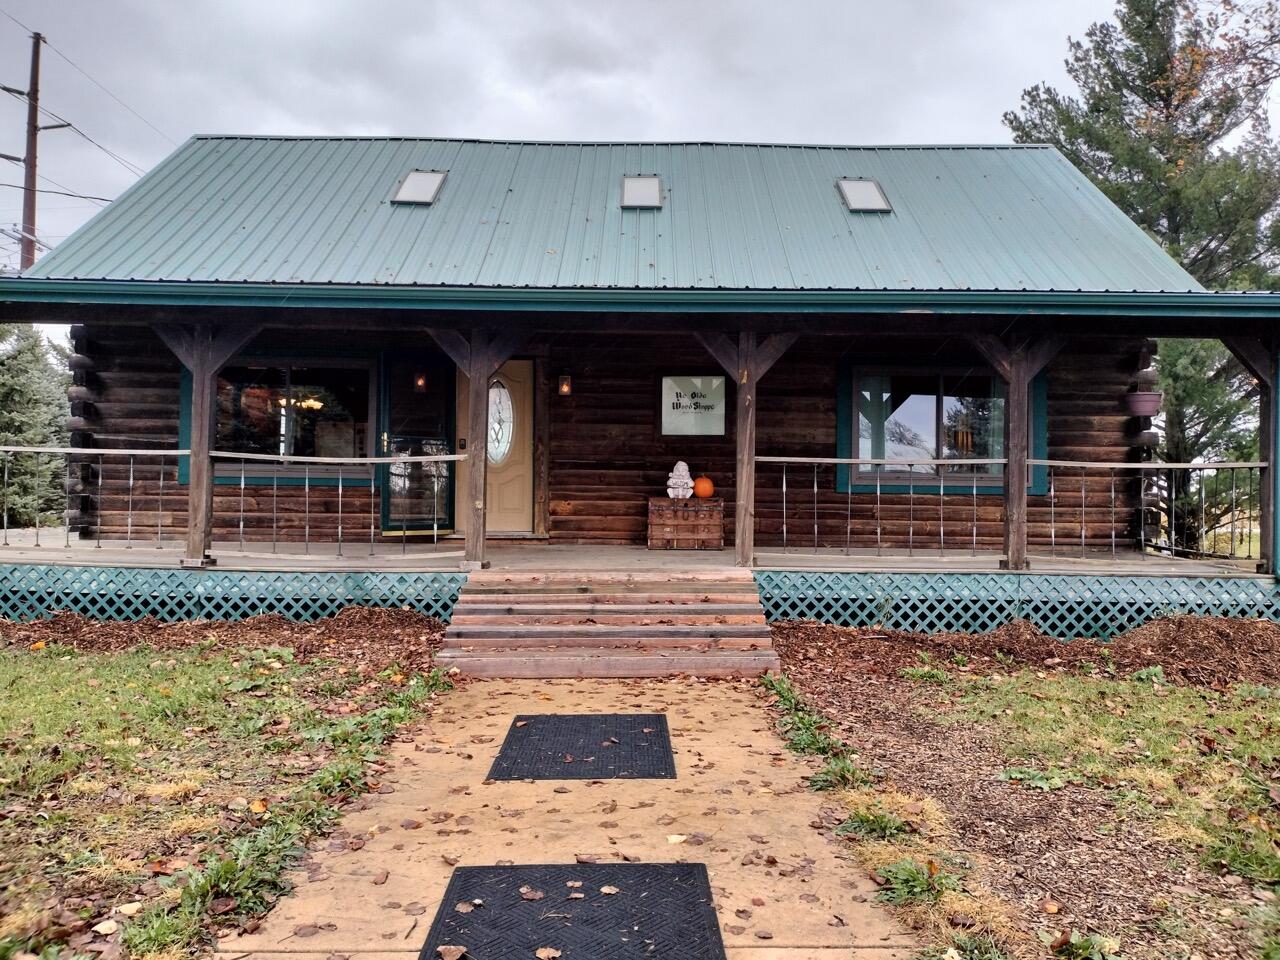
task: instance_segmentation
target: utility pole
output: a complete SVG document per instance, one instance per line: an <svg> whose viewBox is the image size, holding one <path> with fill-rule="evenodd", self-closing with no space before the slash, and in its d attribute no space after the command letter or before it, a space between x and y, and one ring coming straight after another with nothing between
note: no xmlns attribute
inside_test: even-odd
<svg viewBox="0 0 1280 960"><path fill-rule="evenodd" d="M43 35L37 32L32 34L32 48L28 89L22 90L0 84L0 90L26 99L28 104L25 155L21 158L0 153L0 158L22 163L24 168L23 222L21 228L20 267L23 271L34 263L37 246L41 246L36 237L37 161L37 137L41 131L70 127L70 123L60 123L41 126L39 122L39 84L41 45L45 42Z"/></svg>
<svg viewBox="0 0 1280 960"><path fill-rule="evenodd" d="M22 237L20 251L20 269L25 270L34 264L36 251L37 143L39 131L39 79L41 46L44 39L41 33L32 33L32 48L28 89L26 93L28 104L25 154L24 159L24 185Z"/></svg>

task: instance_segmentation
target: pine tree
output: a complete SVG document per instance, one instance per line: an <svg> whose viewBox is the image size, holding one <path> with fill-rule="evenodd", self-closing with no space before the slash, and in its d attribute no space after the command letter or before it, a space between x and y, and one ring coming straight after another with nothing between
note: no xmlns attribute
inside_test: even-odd
<svg viewBox="0 0 1280 960"><path fill-rule="evenodd" d="M66 376L62 367L53 362L47 342L33 326L15 325L0 331L0 445L19 446L65 445L66 395ZM10 527L32 525L39 514L41 523L60 521L65 505L63 457L48 455L0 455L7 469L7 482L4 489L4 503Z"/></svg>
<svg viewBox="0 0 1280 960"><path fill-rule="evenodd" d="M1265 101L1280 71L1280 12L1274 2L1243 3L1232 0L1118 0L1113 22L1093 23L1082 41L1070 41L1066 69L1077 90L1073 96L1042 84L1023 90L1020 110L1005 113L1004 120L1018 142L1051 142L1205 286L1211 289L1280 289L1280 150L1270 137ZM1256 456L1256 387L1219 340L1161 340L1156 364L1165 398L1160 457L1171 462ZM1200 532L1190 512L1177 537L1185 544L1194 543ZM1175 477L1175 498L1192 496L1191 477Z"/></svg>

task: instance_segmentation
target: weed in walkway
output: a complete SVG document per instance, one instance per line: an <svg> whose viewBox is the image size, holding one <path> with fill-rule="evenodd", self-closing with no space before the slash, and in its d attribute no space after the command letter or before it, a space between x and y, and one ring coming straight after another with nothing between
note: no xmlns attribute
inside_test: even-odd
<svg viewBox="0 0 1280 960"><path fill-rule="evenodd" d="M937 904L947 891L959 891L962 887L962 879L959 874L947 871L931 859L924 864L907 859L881 868L877 875L881 888L876 898L888 904L899 906L914 904Z"/></svg>
<svg viewBox="0 0 1280 960"><path fill-rule="evenodd" d="M890 813L878 811L854 811L835 830L836 836L849 837L862 840L890 840L901 835L911 832L911 827L904 821Z"/></svg>
<svg viewBox="0 0 1280 960"><path fill-rule="evenodd" d="M810 787L816 791L826 791L843 790L868 785L874 782L874 778L871 774L859 767L846 756L839 755L827 757L822 767L809 777Z"/></svg>
<svg viewBox="0 0 1280 960"><path fill-rule="evenodd" d="M952 943L946 947L930 948L915 956L912 960L1009 960L1008 956L993 937L985 935L972 935L962 934L954 937Z"/></svg>

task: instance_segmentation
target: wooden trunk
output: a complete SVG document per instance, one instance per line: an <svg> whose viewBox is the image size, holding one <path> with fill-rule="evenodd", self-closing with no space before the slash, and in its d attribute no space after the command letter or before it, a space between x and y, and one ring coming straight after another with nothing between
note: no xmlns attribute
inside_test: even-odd
<svg viewBox="0 0 1280 960"><path fill-rule="evenodd" d="M648 502L648 549L681 550L719 550L724 548L724 501L720 498L691 498L676 500L666 497L651 497Z"/></svg>

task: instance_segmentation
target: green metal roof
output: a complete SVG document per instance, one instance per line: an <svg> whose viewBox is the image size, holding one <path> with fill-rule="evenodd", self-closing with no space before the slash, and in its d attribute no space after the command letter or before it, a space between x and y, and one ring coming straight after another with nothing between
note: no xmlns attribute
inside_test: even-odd
<svg viewBox="0 0 1280 960"><path fill-rule="evenodd" d="M687 143L545 143L386 138L195 137L24 274L27 278L510 289L604 290L1188 292L1202 288L1054 149L1046 146L862 147ZM893 207L890 213L851 213L835 186L841 177L876 179ZM438 198L428 206L390 203L403 176L412 169L449 171ZM621 182L626 174L659 174L664 196L661 209L621 209Z"/></svg>

